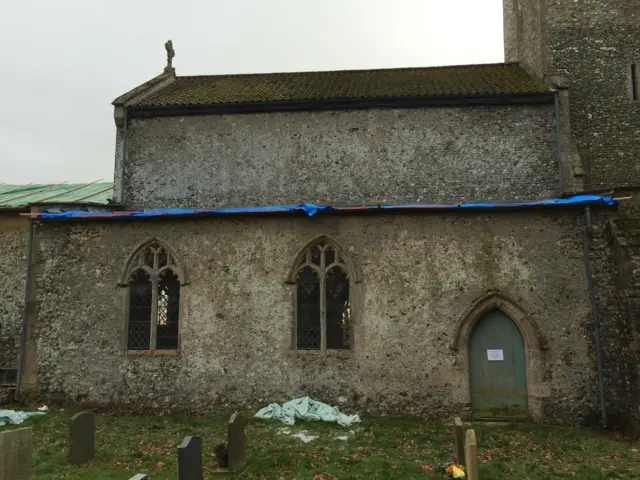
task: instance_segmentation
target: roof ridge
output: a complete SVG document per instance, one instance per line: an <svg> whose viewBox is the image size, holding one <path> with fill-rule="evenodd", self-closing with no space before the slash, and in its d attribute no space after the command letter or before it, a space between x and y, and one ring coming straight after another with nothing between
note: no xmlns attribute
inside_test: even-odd
<svg viewBox="0 0 640 480"><path fill-rule="evenodd" d="M289 75L312 74L338 74L343 73L374 72L420 70L451 69L462 68L508 67L521 65L517 62L497 62L495 63L487 63L448 65L439 66L407 67L396 67L382 68L360 69L321 70L295 71L258 72L246 73L205 74L199 75L176 75L176 80L193 78L226 77L262 76L271 75Z"/></svg>

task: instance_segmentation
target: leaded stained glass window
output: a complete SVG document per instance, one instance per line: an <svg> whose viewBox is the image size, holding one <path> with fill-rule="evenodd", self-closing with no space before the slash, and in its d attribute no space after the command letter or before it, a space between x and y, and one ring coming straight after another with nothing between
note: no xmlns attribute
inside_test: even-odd
<svg viewBox="0 0 640 480"><path fill-rule="evenodd" d="M130 262L127 287L129 287L128 304L127 347L130 350L173 350L178 349L180 284L176 259L166 248L156 242L152 242L140 250Z"/></svg>
<svg viewBox="0 0 640 480"><path fill-rule="evenodd" d="M308 248L295 276L296 288L296 349L303 350L349 349L351 345L351 319L350 282L345 260L334 245L325 241L319 241Z"/></svg>

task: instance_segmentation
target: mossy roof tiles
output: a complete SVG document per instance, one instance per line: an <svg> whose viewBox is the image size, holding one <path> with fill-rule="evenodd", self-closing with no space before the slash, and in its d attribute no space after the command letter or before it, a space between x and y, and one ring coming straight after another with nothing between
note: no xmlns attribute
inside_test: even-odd
<svg viewBox="0 0 640 480"><path fill-rule="evenodd" d="M212 76L179 76L167 85L154 92L130 103L134 107L165 107L211 105L253 104L311 101L365 100L404 98L433 98L487 96L548 93L550 89L541 81L530 75L518 63L505 63L446 67L411 68L341 71L281 73L220 75Z"/></svg>

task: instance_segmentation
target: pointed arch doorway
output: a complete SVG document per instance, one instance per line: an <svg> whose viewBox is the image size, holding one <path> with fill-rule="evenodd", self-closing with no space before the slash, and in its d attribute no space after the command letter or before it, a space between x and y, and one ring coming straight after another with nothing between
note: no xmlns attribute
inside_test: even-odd
<svg viewBox="0 0 640 480"><path fill-rule="evenodd" d="M508 419L529 418L525 343L518 327L510 317L499 309L491 309L473 327L469 340L469 374L472 414L475 419Z"/></svg>

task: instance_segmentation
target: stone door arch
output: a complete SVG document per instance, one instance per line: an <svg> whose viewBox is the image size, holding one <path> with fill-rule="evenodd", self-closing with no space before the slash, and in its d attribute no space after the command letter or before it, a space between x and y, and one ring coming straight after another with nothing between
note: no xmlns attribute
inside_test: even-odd
<svg viewBox="0 0 640 480"><path fill-rule="evenodd" d="M544 417L543 406L543 398L549 397L549 387L542 382L543 376L543 351L546 347L536 323L521 307L507 297L497 292L491 292L475 302L464 314L457 325L452 346L452 350L457 354L460 371L460 388L457 398L458 402L470 407L471 403L470 373L469 366L469 348L471 337L474 327L492 311L499 310L511 319L518 329L524 342L526 375L529 415L535 421L542 421Z"/></svg>

